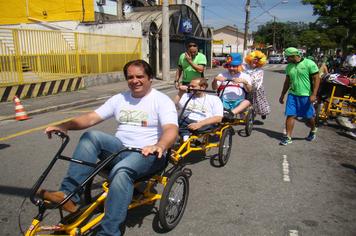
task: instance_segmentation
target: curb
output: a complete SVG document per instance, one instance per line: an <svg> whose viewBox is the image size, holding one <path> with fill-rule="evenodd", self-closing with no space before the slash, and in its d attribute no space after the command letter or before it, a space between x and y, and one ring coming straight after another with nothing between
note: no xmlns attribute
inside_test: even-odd
<svg viewBox="0 0 356 236"><path fill-rule="evenodd" d="M75 102L67 103L54 106L44 107L46 108L37 109L32 111L28 111L27 114L30 115L28 116L41 114L49 112L56 111L72 107L79 106L85 104L96 102L107 99L113 95L109 95L97 98L80 100ZM168 84L165 84L161 85L153 86L153 88L154 88L161 91L162 90L166 90L172 88L172 85ZM10 120L14 120L16 116L14 115L10 115L12 116L8 116L0 117L0 121ZM120 92L122 91L117 91Z"/></svg>

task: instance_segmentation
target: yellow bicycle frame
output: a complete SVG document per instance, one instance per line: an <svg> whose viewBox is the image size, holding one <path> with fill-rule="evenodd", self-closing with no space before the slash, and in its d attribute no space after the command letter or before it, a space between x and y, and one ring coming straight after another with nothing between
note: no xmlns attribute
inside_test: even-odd
<svg viewBox="0 0 356 236"><path fill-rule="evenodd" d="M108 187L108 182L104 182L102 186L103 192L100 196L81 213L75 221L69 224L63 224L44 226L40 225L41 221L37 219L33 220L25 235L26 236L37 236L41 235L43 236L49 234L44 234L42 233L52 231L66 232L62 235L66 235L73 236L82 234L90 230L100 223L105 213L101 213L87 223L81 226L82 223L91 216L95 209L104 204L109 190ZM132 209L142 205L146 205L151 204L157 200L161 199L162 195L161 194L153 193L151 190L156 183L160 183L164 186L166 186L168 179L167 177L157 175L152 177L147 183L145 188L142 194L144 198L134 198L128 208L128 209ZM136 186L139 184L138 182Z"/></svg>

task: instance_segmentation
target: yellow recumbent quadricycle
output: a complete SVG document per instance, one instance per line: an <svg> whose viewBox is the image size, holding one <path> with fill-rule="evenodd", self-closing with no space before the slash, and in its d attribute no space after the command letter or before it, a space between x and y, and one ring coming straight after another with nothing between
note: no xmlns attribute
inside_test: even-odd
<svg viewBox="0 0 356 236"><path fill-rule="evenodd" d="M24 235L28 236L53 234L58 235L89 235L95 231L100 223L105 213L103 207L108 193L110 184L106 178L102 178L101 187L95 186L100 175L105 176L106 168L111 161L121 153L126 152L141 152L141 149L133 148L127 148L120 150L118 153L108 154L97 163L85 162L61 155L69 141L69 137L63 133L57 132L57 134L63 141L58 151L46 169L36 182L31 190L30 197L31 202L38 207L38 213L33 219L31 224ZM144 205L151 204L160 199L158 214L159 221L164 230L168 231L173 229L179 222L183 215L187 203L189 192L189 179L187 174L188 170L184 169L182 165L170 165L169 151L164 168L156 173L139 179L135 181L135 189L133 199L128 209L132 209ZM93 171L87 179L77 187L75 191L68 195L62 202L58 203L49 202L40 198L37 194L40 187L58 160L64 160L87 166L93 167ZM76 212L66 214L62 211L62 207L73 195L84 192L83 203ZM49 210L59 210L59 221L46 226L46 212ZM157 185L162 185L163 191L160 195L154 188ZM20 229L22 232L20 218L22 214L20 209L19 218Z"/></svg>
<svg viewBox="0 0 356 236"><path fill-rule="evenodd" d="M356 84L351 83L351 80L356 79L356 74L349 77L336 74L327 74L322 77L321 82L319 89L318 96L318 101L315 106L316 110L316 115L315 119L317 126L327 121L328 119L335 118L338 116L342 116L349 117L353 123L356 123Z"/></svg>
<svg viewBox="0 0 356 236"><path fill-rule="evenodd" d="M245 130L246 136L251 135L254 119L254 113L251 105L243 114L243 120L235 116L234 117L228 116L228 112L224 110L224 117L221 123L214 126L207 130L201 131L191 131L192 135L190 135L188 139L184 141L181 136L177 143L172 149L171 158L175 163L179 163L181 161L191 153L197 151L207 151L213 148L218 148L218 159L220 166L226 165L229 159L231 153L232 145L232 138L235 133L233 126L238 125L245 125ZM188 89L188 92L193 93L186 102L183 107L179 117L180 123L183 119L183 115L186 108L191 99L194 97L195 92L202 91L207 93L211 93L216 94L218 91L212 90Z"/></svg>

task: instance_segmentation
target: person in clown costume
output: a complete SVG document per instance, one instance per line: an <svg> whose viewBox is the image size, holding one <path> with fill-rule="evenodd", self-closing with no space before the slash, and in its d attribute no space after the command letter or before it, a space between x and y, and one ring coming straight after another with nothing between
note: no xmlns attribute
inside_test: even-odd
<svg viewBox="0 0 356 236"><path fill-rule="evenodd" d="M270 106L264 91L263 82L264 72L262 68L265 64L267 59L265 54L260 51L256 50L248 54L245 58L245 73L249 74L252 80L252 100L254 109L257 114L261 115L261 119L265 119L267 115L271 112Z"/></svg>

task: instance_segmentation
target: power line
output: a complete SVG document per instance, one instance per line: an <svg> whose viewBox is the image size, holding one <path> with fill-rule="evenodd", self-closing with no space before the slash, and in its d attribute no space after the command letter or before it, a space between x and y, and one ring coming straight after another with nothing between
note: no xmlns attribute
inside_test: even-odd
<svg viewBox="0 0 356 236"><path fill-rule="evenodd" d="M209 11L211 13L220 18L224 18L222 19L226 21L230 23L228 24L234 24L234 22L236 22L243 23L240 21L236 21L236 19L234 19L224 16L220 15L215 12L211 10L207 7L205 7L205 10Z"/></svg>

